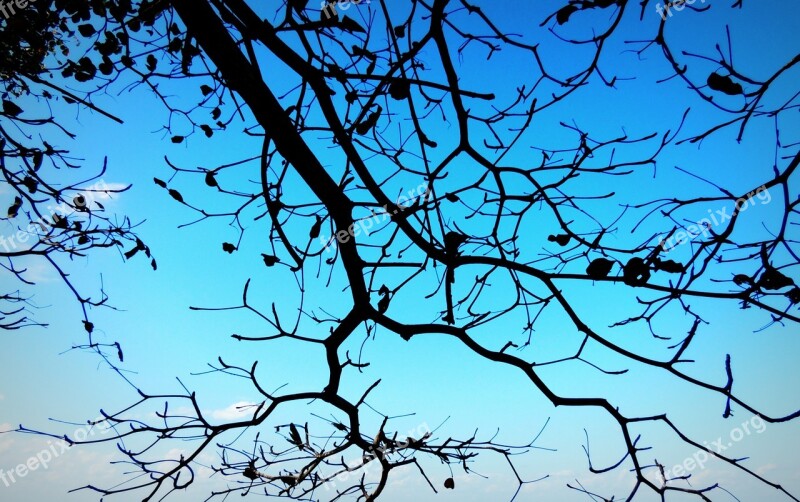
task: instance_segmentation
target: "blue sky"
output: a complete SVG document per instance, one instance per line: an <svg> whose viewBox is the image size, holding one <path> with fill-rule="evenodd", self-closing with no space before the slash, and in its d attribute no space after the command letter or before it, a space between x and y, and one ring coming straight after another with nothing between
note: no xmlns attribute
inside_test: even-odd
<svg viewBox="0 0 800 502"><path fill-rule="evenodd" d="M326 379L323 353L286 340L261 345L236 342L230 334L259 335L268 328L249 312L192 312L189 306L220 307L239 305L244 283L251 278L250 298L266 311L273 301L288 320L297 314L296 278L284 267L264 268L260 255L267 247L265 221L246 220L247 230L236 254L223 253L221 242L238 242L238 231L222 220L178 228L197 216L173 201L151 179L172 176L163 156L185 168L215 166L260 153L260 140L243 135L241 120L208 140L198 134L175 146L161 130L166 113L143 87L102 96L102 107L126 120L122 127L96 115L64 109L72 131L80 138L68 147L89 166L99 166L107 155L110 167L103 180L110 184L133 184L132 190L106 201L106 208L142 222L139 232L159 263L155 273L140 256L126 263L113 251L70 263L71 277L87 292L98 292L101 282L117 310L95 309L91 314L99 339L124 346L126 376L146 392L180 392L177 376L199 396L203 409L221 421L236 418L235 406L259 399L246 382L220 375L198 375L218 358L247 367L258 359L264 386L288 392L322 388ZM523 500L587 500L564 485L578 479L588 490L621 494L632 479L624 469L601 477L589 474L581 447L588 432L594 460L599 465L615 463L622 445L615 423L598 410L554 409L519 372L482 361L452 339L433 335L405 341L381 328L363 351L371 366L361 374L346 372L344 395L355 397L379 377L383 382L368 404L389 415L415 414L390 422L400 432L437 428L437 437L466 436L476 429L485 440L499 430L498 442L526 443L548 424L536 445L543 447L515 460L523 477L549 479L525 487ZM31 262L37 282L35 315L50 327L8 332L0 360L0 431L17 425L72 433L80 426L53 424L47 417L78 422L134 402L136 392L91 354L66 350L84 340L79 307L47 268ZM632 18L608 45L600 67L619 78L616 90L592 83L565 103L536 115L527 143L554 148L572 146L575 135L557 124L572 121L599 137L639 136L676 128L687 104L693 107L681 138L722 120L678 79L656 84L671 73L656 47L637 55L640 45L625 42L650 38L660 19L650 6L639 23ZM724 383L724 357L730 352L737 372L736 391L743 399L775 416L790 413L800 406L800 391L789 383L797 378L795 357L800 351L797 326L762 328L770 319L762 313L737 310L735 305L692 300L710 324L703 327L690 355L698 362L684 371L715 384ZM709 187L675 168L680 167L741 192L769 179L775 155L774 123L763 119L752 124L739 145L732 130L725 130L699 145L685 144L665 150L654 168L644 167L625 179L607 177L573 185L582 195L615 191L614 201L593 205L593 216L608 221L621 212L620 204L709 192ZM560 394L578 396L604 395L628 414L668 413L699 442L726 438L752 418L744 409L722 421L723 398L694 390L659 371L626 362L593 344L587 352L603 368L631 370L625 377L607 377L575 362L542 369L541 376ZM684 51L709 54L730 24L736 63L762 78L799 51L795 30L800 4L766 1L737 10L718 0L707 13L677 12L667 23L666 36ZM124 468L109 465L117 450L109 444L63 452L47 470L37 470L0 491L1 500L46 500L85 483L112 486ZM664 358L666 342L655 340L639 325L610 330L606 327L635 311L630 290L619 285L563 283L562 287L586 322L618 344ZM746 465L800 494L800 473L794 455L800 445L799 424L775 424L731 442L730 453L751 458ZM503 29L541 42L544 61L563 73L585 62L536 26L563 3L507 0L485 8ZM517 52L502 51L487 63L483 50L466 50L460 68L463 88L496 92L501 102L536 75L532 63ZM435 500L499 500L511 496L515 483L502 459L486 455L474 468L489 479L456 475L456 490L437 495ZM531 347L518 354L534 362L573 354L580 340L561 314L549 311L536 325ZM393 300L389 314L404 312L408 322L431 322L440 308L441 295L430 301L411 294L435 289L435 276L431 275ZM0 436L0 468L7 471L50 446L45 438L5 433ZM341 292L341 270L336 270L331 288L308 270L306 305L344 313L350 296ZM719 479L743 500L773 500L773 493L716 464L693 473L702 480ZM666 465L678 463L695 453L661 428L650 426L640 429ZM475 331L478 341L498 350L507 340L524 341L517 315ZM434 499L419 477L404 471L394 477L386 500ZM169 182L189 201L208 200L208 207L230 207L230 201L213 197L200 178L183 175ZM559 230L551 218L542 216L525 227L531 256L545 251L542 236ZM761 203L749 210L745 234L767 231L778 207ZM654 218L633 237L625 226L609 238L622 246L672 225ZM221 183L246 187L258 180L256 163L218 177ZM679 340L692 321L673 308L658 325ZM539 163L539 152L522 147L505 161L525 166ZM695 205L679 215L691 223L722 207ZM784 117L782 143L797 142L798 118ZM267 77L281 95L293 85L282 68ZM273 423L305 420L307 409L281 410ZM454 142L455 122L433 129L442 145ZM200 100L199 83L175 89L186 103ZM202 481L180 500L195 500L220 481ZM578 16L558 33L586 33L586 19ZM429 474L440 480L450 475L444 466L429 462ZM407 3L391 0L386 6L401 20ZM706 75L714 66L692 63L690 75ZM462 210L452 206L451 218L470 229ZM634 156L653 148L652 142L619 154ZM502 301L508 287L497 279L495 298ZM356 354L363 339L361 333L345 347ZM775 90L776 100L797 90L790 85ZM676 260L688 257L689 245L674 250ZM453 176L475 175L467 162ZM67 500L98 500L85 491ZM321 159L337 170L336 153ZM365 414L367 422L377 426L381 416ZM324 156L327 145L321 141L312 146ZM407 182L396 187L398 193L417 185ZM390 283L397 278L389 273L379 279ZM215 463L214 449L202 461ZM797 83L796 71L783 84ZM138 500L124 494L118 500Z"/></svg>

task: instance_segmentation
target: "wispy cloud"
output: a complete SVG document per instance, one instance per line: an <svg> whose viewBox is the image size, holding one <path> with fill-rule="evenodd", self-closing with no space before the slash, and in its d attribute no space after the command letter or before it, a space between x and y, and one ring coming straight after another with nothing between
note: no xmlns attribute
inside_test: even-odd
<svg viewBox="0 0 800 502"><path fill-rule="evenodd" d="M11 450L14 442L13 436L11 433L16 427L10 423L0 423L0 458L2 458L2 454L7 451Z"/></svg>
<svg viewBox="0 0 800 502"><path fill-rule="evenodd" d="M108 201L118 201L123 194L121 193L112 193L100 191L96 192L92 192L91 197L107 206ZM95 188L108 191L121 190L127 187L127 184L115 182L102 182L95 187L90 185L90 188Z"/></svg>
<svg viewBox="0 0 800 502"><path fill-rule="evenodd" d="M25 271L22 275L27 280L34 283L51 282L55 281L58 277L56 272L49 263L42 261L32 259L30 260L19 260L22 264Z"/></svg>
<svg viewBox="0 0 800 502"><path fill-rule="evenodd" d="M773 463L763 465L756 469L756 473L760 475L765 475L769 472L774 470L778 468L779 466Z"/></svg>
<svg viewBox="0 0 800 502"><path fill-rule="evenodd" d="M257 403L246 401L239 401L223 409L215 410L211 411L211 416L215 419L228 421L245 419L252 415L257 405Z"/></svg>

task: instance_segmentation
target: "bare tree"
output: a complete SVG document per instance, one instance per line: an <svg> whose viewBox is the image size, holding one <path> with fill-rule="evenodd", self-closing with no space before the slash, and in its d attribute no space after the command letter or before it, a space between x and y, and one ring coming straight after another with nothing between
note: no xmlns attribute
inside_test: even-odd
<svg viewBox="0 0 800 502"><path fill-rule="evenodd" d="M725 401L724 418L738 408L771 423L794 421L800 412L781 415L757 408L734 392L735 365L729 356L717 363L723 384L695 377L692 368L694 342L709 325L693 301L739 305L742 315L759 316L775 329L796 326L800 289L796 286L798 193L792 179L800 159L797 140L774 124L798 108L796 87L786 80L800 62L799 53L768 75L754 75L735 64L729 39L712 56L675 51L665 15L648 41L631 41L639 55L659 55L697 97L697 104L724 118L705 130L684 132L684 122L638 135L584 129L571 120L569 104L589 86L624 91L620 69L603 67L604 55L626 27L654 19L656 6L648 0L572 0L553 12L541 12L542 33L579 67L568 70L546 62L539 40L507 32L484 7L466 1L414 0L399 10L385 2L326 5L290 0L269 15L244 0L176 0L148 2L69 3L67 15L94 9L93 29L83 28L110 72L100 89L132 73L168 107L173 143L186 141L171 125L174 114L191 121L193 134L213 135L238 117L248 122L246 133L264 138L261 152L247 152L216 168L185 168L173 161L170 181L154 180L202 224L218 218L269 236L262 264L294 273L300 303L268 307L248 297L249 280L238 304L194 307L198 310L244 310L264 320L268 335L233 335L236 340L261 347L281 338L294 340L325 352L328 378L325 387L289 393L268 390L258 377L257 362L245 367L217 360L211 372L246 378L261 398L248 419L219 424L202 412L196 393L160 394L139 390L141 398L123 411L104 412L104 424L118 432L112 437L75 442L119 441L125 460L144 475L116 488L84 487L105 495L136 491L148 501L192 485L200 454L215 449L220 460L213 470L229 478L228 489L210 494L209 499L254 492L304 500L380 497L394 468L414 465L434 492L443 484L424 467L426 457L466 469L478 452L501 455L521 487L535 481L518 474L513 455L536 448L537 429L521 445L500 444L491 437L401 436L388 416L375 428L363 417L370 396L380 391L379 380L371 382L356 399L345 396L342 383L370 365L360 348L382 330L407 340L432 335L452 337L479 358L519 370L554 406L600 408L618 424L619 462L597 467L585 447L591 473L629 470L634 481L626 500L648 490L665 499L678 492L706 500L723 487L717 482L695 484L665 468L639 431L649 423L663 425L680 441L775 489L775 498L799 499L779 484L683 432L668 414L628 415L606 396L577 396L558 393L542 374L542 367L581 362L607 377L625 379L631 367L649 367ZM604 187L655 169L659 159L675 147L725 135L735 142L761 123L774 129L776 160L757 185L739 191L694 173L707 193L633 201ZM491 59L508 52L529 63L532 79L502 94L484 79L467 78L462 56ZM554 315L570 327L564 345L576 348L572 356L543 361L531 347L537 321ZM569 288L593 286L621 298L616 323L610 327L590 321ZM174 177L195 178L232 208L222 213L205 209L206 200L190 200L169 185ZM766 237L750 231L762 223L743 211L765 192L774 197L781 217ZM163 88L187 79L201 83L202 103L183 109ZM555 124L573 138L571 146L552 145L534 129L557 110ZM327 286L348 308L311 303L305 291L314 284ZM631 329L649 336L661 355L613 337L614 332ZM274 417L294 403L310 403L309 415L283 424ZM624 365L611 368L588 353L593 346L613 353ZM93 60L63 62L65 78L77 78ZM191 445L190 454L172 460L161 454L171 444ZM658 323L677 311L683 314L681 333ZM503 339L481 337L498 326L518 326L521 335L503 332ZM694 223L686 216L722 207L731 209ZM257 190L236 180L243 169L261 181ZM619 496L569 486L598 500L616 500ZM686 15L704 15L710 6L680 4ZM578 20L590 27L584 40L567 30ZM240 243L223 242L223 251L237 253ZM157 420L141 421L146 410L157 410ZM713 7L745 9L740 0ZM101 48L115 39L117 50L104 54ZM263 61L285 68L278 77ZM450 476L443 487L455 488Z"/></svg>

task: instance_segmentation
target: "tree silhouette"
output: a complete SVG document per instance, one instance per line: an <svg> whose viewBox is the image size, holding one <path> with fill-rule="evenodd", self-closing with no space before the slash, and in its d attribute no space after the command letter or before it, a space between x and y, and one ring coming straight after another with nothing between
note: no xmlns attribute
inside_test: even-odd
<svg viewBox="0 0 800 502"><path fill-rule="evenodd" d="M288 339L325 354L327 381L324 387L284 393L262 386L256 361L248 367L227 363L222 355L210 372L246 378L261 398L242 420L220 423L204 413L195 393L163 394L137 389L141 397L124 410L102 412L114 436L70 443L117 442L125 461L143 475L116 487L85 486L104 496L132 492L150 501L192 485L200 454L214 450L221 460L212 470L228 479L227 489L211 492L209 499L254 493L305 500L376 499L385 492L393 469L413 465L432 491L459 488L452 476L430 475L430 460L469 471L475 454L500 455L518 481L515 498L530 480L518 471L515 455L537 448L538 427L519 445L502 444L490 436L449 437L445 430L402 436L388 414L375 426L365 416L370 396L381 391L379 378L351 398L342 386L370 366L362 348L381 332L413 340L435 335L455 339L479 359L514 369L555 406L600 409L617 424L618 460L598 467L584 444L590 472L630 471L632 486L622 497L631 500L648 491L664 499L681 492L707 501L725 488L719 483L670 472L641 431L650 423L665 427L677 440L773 488L775 498L799 498L738 459L687 435L670 415L672 402L655 414L631 414L605 395L573 395L558 390L543 374L549 367L581 363L605 378L625 380L633 367L648 367L724 401L724 418L739 409L769 423L793 421L800 411L782 415L759 409L734 391L735 361L729 355L699 378L693 368L695 342L710 326L701 307L733 304L775 329L796 329L800 288L796 285L798 193L792 177L800 160L797 139L777 125L798 108L797 91L790 80L800 61L800 52L765 76L735 64L730 38L709 55L677 50L668 34L673 12L659 19L650 0L570 0L545 13L537 3L540 31L570 64L558 65L540 42L506 31L491 12L502 7L443 0L414 0L400 9L386 2L316 5L300 0L265 8L243 0L42 1L24 16L65 14L62 33L77 32L94 45L83 56L59 61L60 79L93 86L80 98L59 85L60 95L89 107L91 96L126 78L150 89L170 113L192 123L190 134L166 127L174 144L196 135L213 136L239 118L248 124L245 133L264 138L261 152L232 152L229 164L188 169L168 160L173 176L155 181L197 224L232 220L241 233L239 243L221 242L224 253L238 253L244 231L267 235L259 266L293 273L299 302L291 309L251 298L248 280L239 305L192 307L196 310L243 310L264 320L266 335L233 334L234 339L259 347ZM632 69L613 68L604 58L625 27L648 22L658 27L649 39L628 41L637 56L658 56L696 97L691 104L716 121L690 132L689 105L680 124L646 124L650 132L633 134L579 127L569 106L589 87L598 93L623 92ZM674 195L650 197L636 188L673 149L722 137L733 148L755 127L772 129L776 165L758 169L760 183L742 190L683 168L701 188ZM3 175L16 192L8 217L41 212L30 185L54 187L36 174L43 155L55 162L60 152L13 142L5 128ZM136 243L126 256L150 249L130 233L131 225L73 227L55 222L28 252L43 255L78 252L71 240L98 234L86 247L118 246L126 238ZM508 52L525 61L531 80L507 85L468 73L465 67L487 65ZM23 62L4 82L22 93L42 93L59 79L11 51L10 60ZM549 359L539 354L533 336L538 323L551 316L564 326L563 345L571 355ZM4 120L29 127L56 125L54 119L28 120L11 99L4 101ZM612 297L615 322L608 327L584 312L604 295ZM176 176L205 184L209 195L197 201L173 188ZM188 106L168 90L173 85L200 90L202 102ZM316 285L342 298L334 308L306 291ZM767 198L779 218L764 222L763 213L745 211ZM60 202L80 185L46 189L41 197ZM579 484L567 485L595 500L618 500L620 494L594 493ZM680 5L681 16L705 15L711 5ZM554 145L542 131L541 120L564 135ZM616 336L616 331L648 336L652 346ZM298 403L310 406L285 423L283 413ZM178 444L189 450L177 459L164 456L165 450ZM255 190L237 174L244 169L259 182ZM713 6L746 12L741 0ZM212 199L230 204L227 211L206 209ZM674 327L664 328L662 318L679 315ZM614 355L612 360L596 356L598 348ZM88 343L116 366L100 345ZM790 382L774 382L789 395Z"/></svg>
<svg viewBox="0 0 800 502"><path fill-rule="evenodd" d="M119 220L107 213L102 201L127 190L130 186L111 186L104 182L105 164L98 169L81 167L81 160L70 156L69 151L59 146L62 140L76 137L54 117L52 108L43 113L38 109L25 109L15 102L18 98L31 96L43 102L60 101L96 111L117 122L121 120L94 106L88 94L85 99L78 96L48 74L47 58L54 53L69 54L68 37L74 34L51 1L21 9L5 5L5 26L0 35L0 83L3 89L0 134L0 165L4 188L3 199L9 203L4 207L1 219L6 221L0 241L1 266L14 279L4 283L0 296L0 327L9 330L41 324L32 312L39 307L24 290L35 284L30 268L41 264L54 270L75 297L82 309L82 324L89 337L88 345L83 346L103 355L103 344L96 344L92 337L94 327L86 307L105 307L108 299L103 291L93 297L80 292L69 275L70 261L90 255L93 250L127 245L150 254L150 249L132 232L135 226L127 217ZM63 70L80 82L91 81L96 71L87 56L74 65L79 71ZM106 60L110 51L98 44L98 50ZM79 31L88 34L86 23Z"/></svg>

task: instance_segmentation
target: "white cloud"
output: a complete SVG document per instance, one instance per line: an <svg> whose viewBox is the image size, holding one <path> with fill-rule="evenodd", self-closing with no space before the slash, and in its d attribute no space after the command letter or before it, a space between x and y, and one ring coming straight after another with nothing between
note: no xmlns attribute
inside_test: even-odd
<svg viewBox="0 0 800 502"><path fill-rule="evenodd" d="M39 257L28 258L23 256L16 264L18 269L24 269L24 273L20 274L27 280L34 283L52 282L58 279L57 273L49 263L35 259Z"/></svg>
<svg viewBox="0 0 800 502"><path fill-rule="evenodd" d="M122 190L129 186L128 184L113 182L107 182L103 180L100 180L84 187L91 190L85 194L87 199L91 199L99 201L105 205L111 200L117 200L121 197L122 193L113 193L114 190Z"/></svg>
<svg viewBox="0 0 800 502"><path fill-rule="evenodd" d="M228 421L238 420L250 418L257 407L257 403L246 401L240 401L230 405L223 409L211 411L211 415L214 419Z"/></svg>
<svg viewBox="0 0 800 502"><path fill-rule="evenodd" d="M0 423L0 454L7 451L11 450L14 442L13 436L11 432L17 428L10 423Z"/></svg>
<svg viewBox="0 0 800 502"><path fill-rule="evenodd" d="M763 476L772 471L778 468L779 466L773 463L763 465L756 469L756 473L759 475Z"/></svg>

